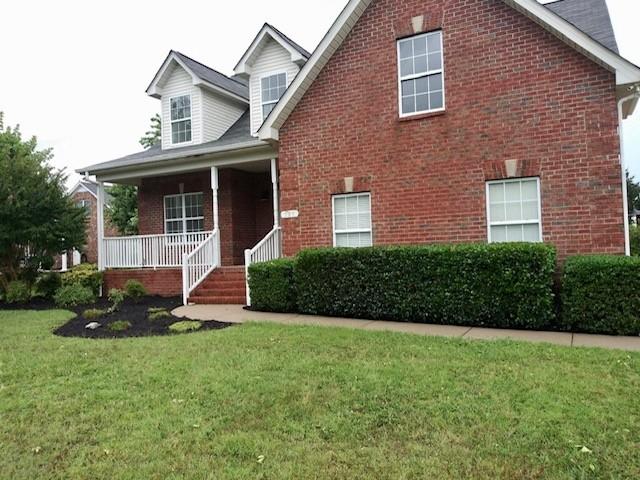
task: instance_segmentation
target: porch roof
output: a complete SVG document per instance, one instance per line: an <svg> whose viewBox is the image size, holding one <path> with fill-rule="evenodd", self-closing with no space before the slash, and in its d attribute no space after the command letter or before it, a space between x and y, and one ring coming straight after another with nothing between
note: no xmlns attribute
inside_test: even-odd
<svg viewBox="0 0 640 480"><path fill-rule="evenodd" d="M103 174L109 171L130 167L142 167L148 164L155 164L159 162L210 154L235 151L253 147L268 146L268 142L262 141L251 135L249 110L247 110L233 126L217 140L200 144L163 150L159 144L143 151L113 160L92 165L76 170L80 174L88 173L90 175Z"/></svg>

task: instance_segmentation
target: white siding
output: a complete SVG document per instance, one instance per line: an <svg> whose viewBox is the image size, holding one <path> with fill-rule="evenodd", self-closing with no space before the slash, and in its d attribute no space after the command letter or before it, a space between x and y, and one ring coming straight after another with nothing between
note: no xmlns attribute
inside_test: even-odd
<svg viewBox="0 0 640 480"><path fill-rule="evenodd" d="M263 123L261 97L261 78L270 74L287 72L287 86L289 86L299 71L299 67L291 61L291 56L289 52L274 40L269 39L260 52L252 66L250 81L251 113L251 130L254 135Z"/></svg>
<svg viewBox="0 0 640 480"><path fill-rule="evenodd" d="M193 82L191 77L181 66L174 66L166 83L162 89L162 149L167 149L202 143L202 96L200 88L193 86ZM171 138L170 98L182 95L191 95L192 135L192 141L190 142L172 145Z"/></svg>
<svg viewBox="0 0 640 480"><path fill-rule="evenodd" d="M217 94L206 90L202 90L203 108L202 135L202 141L207 142L216 140L222 136L240 117L246 109L246 105L228 100Z"/></svg>

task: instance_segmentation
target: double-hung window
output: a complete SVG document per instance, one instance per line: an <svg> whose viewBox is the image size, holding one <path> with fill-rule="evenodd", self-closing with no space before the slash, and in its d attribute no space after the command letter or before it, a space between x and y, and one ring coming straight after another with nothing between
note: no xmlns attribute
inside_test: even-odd
<svg viewBox="0 0 640 480"><path fill-rule="evenodd" d="M191 112L191 99L190 94L176 97L170 99L171 119L171 132L172 144L177 144L190 142L192 139Z"/></svg>
<svg viewBox="0 0 640 480"><path fill-rule="evenodd" d="M445 106L444 91L444 77L442 31L436 31L403 39L397 41L399 77L399 105L401 117L430 112L443 110Z"/></svg>
<svg viewBox="0 0 640 480"><path fill-rule="evenodd" d="M338 195L333 196L333 217L334 239L334 246L339 247L366 247L372 245L371 208L371 197L369 193L360 193L356 194Z"/></svg>
<svg viewBox="0 0 640 480"><path fill-rule="evenodd" d="M488 233L489 242L542 242L540 187L539 178L528 178L513 180L493 181L487 183L487 199Z"/></svg>
<svg viewBox="0 0 640 480"><path fill-rule="evenodd" d="M286 85L287 78L286 73L280 73L261 78L261 96L262 114L263 122L273 109L286 90L287 86Z"/></svg>
<svg viewBox="0 0 640 480"><path fill-rule="evenodd" d="M165 225L165 234L176 234L200 232L204 231L203 193L190 193L186 194L174 195L164 197Z"/></svg>

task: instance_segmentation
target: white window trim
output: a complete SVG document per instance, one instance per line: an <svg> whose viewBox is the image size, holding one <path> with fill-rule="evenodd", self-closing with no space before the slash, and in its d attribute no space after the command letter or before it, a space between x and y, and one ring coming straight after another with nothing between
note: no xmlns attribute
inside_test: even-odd
<svg viewBox="0 0 640 480"><path fill-rule="evenodd" d="M332 195L332 220L333 242L333 247L337 247L337 234L362 233L369 233L371 236L371 243L373 247L373 232L372 197L370 192L356 192L358 193L340 194ZM370 229L348 229L337 231L335 224L335 200L339 198L345 198L363 196L365 195L369 197Z"/></svg>
<svg viewBox="0 0 640 480"><path fill-rule="evenodd" d="M163 207L164 229L164 234L167 235L184 236L195 233L205 232L204 222L205 218L204 213L204 192L187 192L182 194L166 195L163 198ZM186 217L186 205L184 199L185 196L194 195L198 195L198 194L202 195L203 201L203 215L196 217ZM167 219L166 202L168 198L177 198L182 196L182 218L172 219ZM200 232L187 232L187 220L203 220L203 230ZM167 226L168 222L176 222L180 220L182 221L182 232L169 234L167 230Z"/></svg>
<svg viewBox="0 0 640 480"><path fill-rule="evenodd" d="M169 129L170 145L188 145L192 143L194 138L193 131L193 99L191 93L184 93L186 94L175 95L169 98L169 118L170 122ZM181 97L189 97L190 111L190 116L185 118L174 120L172 118L171 106L174 99L180 98ZM173 142L173 127L174 123L183 122L186 121L191 121L191 140L183 142Z"/></svg>
<svg viewBox="0 0 640 480"><path fill-rule="evenodd" d="M487 180L485 194L486 200L487 232L487 238L489 243L493 243L491 235L492 226L524 225L535 224L539 224L539 237L538 242L543 242L542 204L540 177L523 177L521 178L508 179L488 181ZM490 205L490 185L512 183L526 181L530 181L535 179L537 188L538 208L538 220L508 221L491 222Z"/></svg>
<svg viewBox="0 0 640 480"><path fill-rule="evenodd" d="M273 101L264 102L263 99L262 80L276 75L285 74L285 93L288 86L288 75L287 71L279 70L281 71L275 71L269 72L259 76L258 82L260 94L260 109L259 107L261 122L262 124L266 118L263 113L263 109L264 105L269 105L273 104L274 106L278 103L280 99Z"/></svg>
<svg viewBox="0 0 640 480"><path fill-rule="evenodd" d="M397 52L397 70L398 92L398 110L400 118L404 118L431 113L440 112L446 110L446 96L444 60L444 52L443 39L444 35L442 30L436 30L431 32L399 38L396 42ZM414 74L403 77L401 75L400 46L401 41L415 38L426 37L436 33L440 33L441 68L423 73L419 74ZM443 107L436 109L431 109L407 113L403 113L402 106L402 81L431 76L438 74L442 74L442 85Z"/></svg>

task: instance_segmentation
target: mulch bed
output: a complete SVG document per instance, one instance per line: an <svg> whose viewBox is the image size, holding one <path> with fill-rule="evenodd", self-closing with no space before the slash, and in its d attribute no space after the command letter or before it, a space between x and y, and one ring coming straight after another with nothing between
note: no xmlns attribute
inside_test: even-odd
<svg viewBox="0 0 640 480"><path fill-rule="evenodd" d="M53 332L56 335L66 337L75 337L99 339L106 339L136 337L171 335L178 335L167 328L176 322L189 321L189 319L172 316L151 321L148 317L148 308L162 308L169 312L182 305L181 298L166 298L148 296L135 301L127 298L118 311L95 319L85 319L82 313L88 309L94 309L107 310L112 304L106 299L99 299L95 304L82 306L71 309L77 316ZM220 330L231 326L234 324L213 321L201 322L201 328L191 333L209 330ZM111 331L108 326L118 321L127 321L132 325L124 331ZM98 322L102 326L95 330L86 329L86 325L92 322Z"/></svg>

